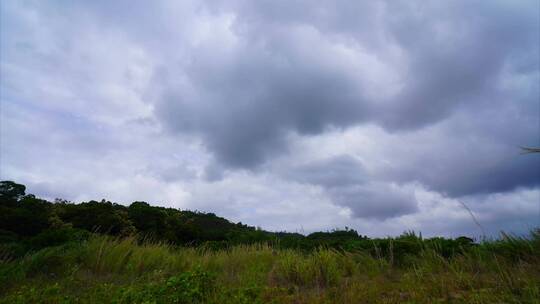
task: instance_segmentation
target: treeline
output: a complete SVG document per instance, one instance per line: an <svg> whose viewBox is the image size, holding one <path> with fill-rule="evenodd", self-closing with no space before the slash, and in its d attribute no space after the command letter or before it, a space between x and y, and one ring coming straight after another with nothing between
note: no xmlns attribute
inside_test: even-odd
<svg viewBox="0 0 540 304"><path fill-rule="evenodd" d="M233 244L258 242L270 240L272 234L240 223L235 224L212 213L207 213L152 206L145 202L134 202L127 206L104 200L83 202L78 204L59 199L52 202L25 193L26 186L10 181L0 181L0 244L13 243L24 244L25 249L37 249L86 238L91 233L107 234L120 237L134 235L146 240L165 242L180 245L199 245L209 242L219 243L224 242Z"/></svg>
<svg viewBox="0 0 540 304"><path fill-rule="evenodd" d="M38 198L31 194L26 194L26 186L10 181L0 181L0 253L11 255L15 257L23 255L29 251L71 242L84 241L91 233L106 234L120 237L135 236L142 241L155 241L184 246L198 246L210 249L221 249L240 244L269 243L274 247L310 250L322 247L348 251L364 251L374 256L393 254L398 260L419 253L427 246L435 248L444 256L450 256L476 245L471 238L461 237L455 239L439 238L424 239L413 233L405 233L397 238L370 239L351 229L312 233L306 236L298 233L278 232L269 232L240 223L233 223L212 213L197 212L152 206L145 202L134 202L127 206L104 200L75 203L58 199L53 202Z"/></svg>

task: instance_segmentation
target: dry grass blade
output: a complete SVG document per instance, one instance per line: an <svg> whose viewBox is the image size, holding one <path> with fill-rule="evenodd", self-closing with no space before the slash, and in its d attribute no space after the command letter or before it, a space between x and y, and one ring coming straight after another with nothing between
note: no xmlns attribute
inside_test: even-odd
<svg viewBox="0 0 540 304"><path fill-rule="evenodd" d="M483 227L477 219L471 209L463 202L459 200L458 201L466 210L470 215L475 224L478 226L482 233L484 240L486 237L486 233Z"/></svg>

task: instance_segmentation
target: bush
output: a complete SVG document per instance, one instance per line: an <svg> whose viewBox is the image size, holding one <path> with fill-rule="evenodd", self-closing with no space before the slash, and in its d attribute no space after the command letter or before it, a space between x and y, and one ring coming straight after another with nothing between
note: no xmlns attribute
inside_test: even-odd
<svg viewBox="0 0 540 304"><path fill-rule="evenodd" d="M163 291L169 303L202 303L213 290L215 277L210 273L201 269L201 267L197 267L192 271L187 271L178 276L171 277L167 280L165 289Z"/></svg>
<svg viewBox="0 0 540 304"><path fill-rule="evenodd" d="M66 228L52 229L48 229L29 239L27 242L29 249L36 250L47 247L56 246L70 242L79 242L88 239L90 235L90 233L84 230L65 227Z"/></svg>

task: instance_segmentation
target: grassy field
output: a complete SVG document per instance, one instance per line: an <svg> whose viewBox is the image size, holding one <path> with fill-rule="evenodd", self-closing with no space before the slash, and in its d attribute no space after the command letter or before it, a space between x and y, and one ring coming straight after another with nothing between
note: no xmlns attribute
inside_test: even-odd
<svg viewBox="0 0 540 304"><path fill-rule="evenodd" d="M137 241L133 238L117 238L95 235L86 241L47 248L28 254L22 259L1 258L0 271L0 303L259 303L540 303L540 238L538 232L530 238L506 237L500 240L484 242L452 257L444 258L433 243L416 255L399 257L392 254L392 248L378 256L357 251L348 252L322 248L312 251L280 249L267 244L239 246L216 250L171 246L164 244Z"/></svg>

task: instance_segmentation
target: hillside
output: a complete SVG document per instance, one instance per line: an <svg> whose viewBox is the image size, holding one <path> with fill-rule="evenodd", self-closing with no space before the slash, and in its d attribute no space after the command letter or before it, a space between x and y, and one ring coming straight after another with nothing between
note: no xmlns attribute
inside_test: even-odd
<svg viewBox="0 0 540 304"><path fill-rule="evenodd" d="M173 245L194 246L203 246L216 249L234 245L267 242L279 247L311 250L324 246L344 250L362 249L374 251L374 244L384 249L389 246L389 239L370 239L351 229L337 230L312 233L306 236L297 233L281 232L269 232L240 223L233 223L212 213L199 212L152 206L148 203L138 201L126 206L105 200L76 203L58 199L53 203L25 193L26 186L10 181L1 181L0 186L0 241L4 244L13 244L13 256L19 256L29 251L86 238L91 233L103 234L120 237L135 236L140 239L162 242ZM450 255L464 247L474 246L473 240L465 236L455 239L433 238L422 241L440 244L445 255ZM412 233L407 233L393 240L394 249L415 253L421 250L419 246L409 244L408 240L418 238Z"/></svg>

